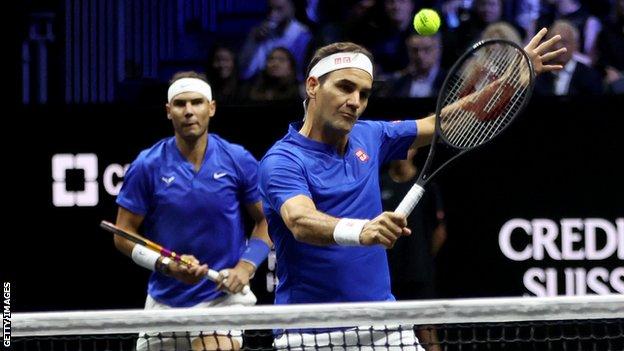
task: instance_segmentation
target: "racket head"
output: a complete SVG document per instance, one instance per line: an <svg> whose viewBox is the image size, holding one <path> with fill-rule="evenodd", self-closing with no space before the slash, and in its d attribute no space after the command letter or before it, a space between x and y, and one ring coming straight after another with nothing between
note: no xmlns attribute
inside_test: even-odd
<svg viewBox="0 0 624 351"><path fill-rule="evenodd" d="M446 144L454 148L466 151L480 146L492 140L507 128L526 106L530 99L535 81L535 75L531 61L524 49L514 42L502 39L493 39L476 43L464 53L452 67L446 77L438 95L436 107L436 133L433 143L439 138ZM463 107L452 108L458 105Z"/></svg>

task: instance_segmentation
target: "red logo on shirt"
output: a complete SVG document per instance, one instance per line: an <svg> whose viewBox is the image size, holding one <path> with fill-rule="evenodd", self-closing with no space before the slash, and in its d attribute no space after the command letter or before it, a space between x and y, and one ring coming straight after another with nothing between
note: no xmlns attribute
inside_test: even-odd
<svg viewBox="0 0 624 351"><path fill-rule="evenodd" d="M361 149L357 149L355 153L356 156L363 162L367 162L370 158L366 153L365 151Z"/></svg>

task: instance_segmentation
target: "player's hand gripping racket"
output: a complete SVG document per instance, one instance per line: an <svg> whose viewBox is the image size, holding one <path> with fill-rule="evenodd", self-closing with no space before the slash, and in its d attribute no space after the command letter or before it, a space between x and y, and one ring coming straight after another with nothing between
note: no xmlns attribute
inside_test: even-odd
<svg viewBox="0 0 624 351"><path fill-rule="evenodd" d="M521 112L529 100L533 88L535 75L531 61L525 51L519 46L512 42L504 40L489 40L476 43L454 64L446 78L437 99L435 123L435 131L427 160L416 182L398 206L395 212L408 216L412 211L424 193L423 186L445 166L457 157L486 143L501 133ZM438 162L438 167L431 169L438 141L451 149L453 155L443 162Z"/></svg>
<svg viewBox="0 0 624 351"><path fill-rule="evenodd" d="M137 244L145 246L145 247L173 260L179 264L183 264L189 267L194 266L193 262L187 260L176 253L161 246L149 240L138 235L124 230L107 221L101 221L100 227L114 234L124 238ZM215 282L219 279L219 274L216 270L208 269L207 278ZM247 284L242 290L242 294L246 295L251 291Z"/></svg>

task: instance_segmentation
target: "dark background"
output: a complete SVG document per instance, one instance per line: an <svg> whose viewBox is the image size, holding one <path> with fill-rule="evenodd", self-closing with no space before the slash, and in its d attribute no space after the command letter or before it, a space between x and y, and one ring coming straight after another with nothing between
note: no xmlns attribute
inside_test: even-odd
<svg viewBox="0 0 624 351"><path fill-rule="evenodd" d="M116 251L110 234L99 229L98 224L101 219L114 220L116 212L114 197L106 193L102 185L102 172L111 163L125 164L132 161L139 151L172 133L162 105L102 105L20 106L8 132L23 142L13 142L6 151L10 155L5 182L11 196L4 210L6 227L2 232L2 279L11 282L12 311L127 308L142 308L145 295L147 272ZM601 261L534 261L514 262L503 256L498 246L498 232L503 223L512 218L547 218L557 222L563 218L603 218L613 222L624 215L622 157L624 150L622 113L624 105L621 97L605 97L593 99L534 99L521 117L494 142L472 153L468 153L449 166L438 178L446 203L449 238L436 261L440 297L517 296L528 293L522 282L523 273L530 267L605 267L610 271L623 264L614 257ZM279 105L221 106L211 124L209 130L246 147L258 158L286 132L287 124L301 118L302 110L297 102ZM98 160L99 204L94 207L53 207L52 199L51 157L59 153L96 153ZM433 108L434 100L373 100L363 118L394 119L422 116ZM265 276L261 271L253 284L261 303L271 303L272 297L266 290ZM83 180L80 172L68 172L68 190L79 190Z"/></svg>

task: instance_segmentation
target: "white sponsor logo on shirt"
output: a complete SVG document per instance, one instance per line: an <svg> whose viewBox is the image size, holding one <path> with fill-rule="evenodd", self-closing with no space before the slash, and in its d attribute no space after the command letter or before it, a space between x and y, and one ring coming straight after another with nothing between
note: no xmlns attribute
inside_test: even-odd
<svg viewBox="0 0 624 351"><path fill-rule="evenodd" d="M173 176L169 177L161 177L161 181L162 179L164 183L165 182L168 186L169 185L174 181L175 177Z"/></svg>

